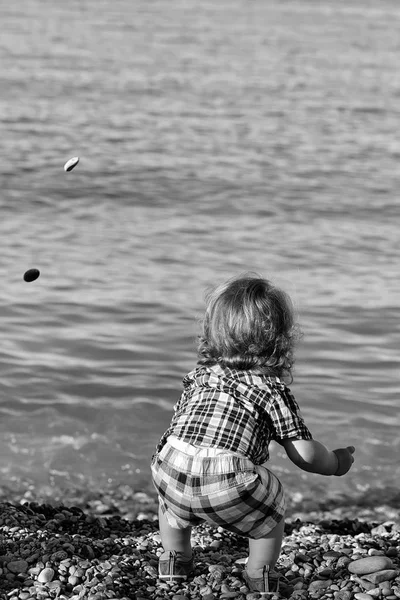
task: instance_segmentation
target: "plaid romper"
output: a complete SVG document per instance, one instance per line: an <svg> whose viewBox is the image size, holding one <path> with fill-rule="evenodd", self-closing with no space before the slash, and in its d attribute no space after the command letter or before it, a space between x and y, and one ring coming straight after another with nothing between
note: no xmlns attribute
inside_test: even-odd
<svg viewBox="0 0 400 600"><path fill-rule="evenodd" d="M174 413L170 426L161 438L151 464L153 482L158 493L160 507L172 527L185 528L205 521L214 526L220 526L236 534L254 539L265 537L284 517L285 501L283 488L278 478L263 465L269 458L268 446L272 439L279 443L288 438L313 439L300 414L299 408L288 387L277 378L265 376L248 371L233 370L216 365L211 367L197 367L184 378L182 396L174 408Z"/></svg>

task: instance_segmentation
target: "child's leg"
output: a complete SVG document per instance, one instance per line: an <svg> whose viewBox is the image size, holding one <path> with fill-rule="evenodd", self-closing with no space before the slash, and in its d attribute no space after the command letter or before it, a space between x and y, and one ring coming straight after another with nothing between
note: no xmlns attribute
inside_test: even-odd
<svg viewBox="0 0 400 600"><path fill-rule="evenodd" d="M191 526L183 529L174 528L170 526L160 506L159 511L159 526L161 539L164 550L164 552L175 550L175 551L183 553L188 559L192 557L191 538Z"/></svg>
<svg viewBox="0 0 400 600"><path fill-rule="evenodd" d="M284 531L284 517L278 524L266 537L259 539L249 539L249 557L246 568L248 575L253 578L262 576L262 572L264 565L269 565L271 569L273 569L279 557Z"/></svg>

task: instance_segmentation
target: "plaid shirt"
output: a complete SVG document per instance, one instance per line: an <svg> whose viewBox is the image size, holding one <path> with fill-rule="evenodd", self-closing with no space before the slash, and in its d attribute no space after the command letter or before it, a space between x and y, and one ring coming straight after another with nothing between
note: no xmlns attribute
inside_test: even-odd
<svg viewBox="0 0 400 600"><path fill-rule="evenodd" d="M251 372L228 369L217 365L212 367L198 367L189 373L183 380L184 389L180 399L174 407L174 413L170 426L162 437L155 452L160 452L170 434L195 446L213 447L227 450L244 455L255 464L261 464L267 461L269 457L268 447L271 440L279 442L289 438L312 439L312 435L306 426L300 414L299 407L289 389L279 378L257 375Z"/></svg>

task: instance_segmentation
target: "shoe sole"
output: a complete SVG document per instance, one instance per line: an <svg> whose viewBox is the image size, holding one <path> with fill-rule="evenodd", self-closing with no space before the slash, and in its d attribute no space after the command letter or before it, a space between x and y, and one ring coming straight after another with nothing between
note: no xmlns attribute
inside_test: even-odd
<svg viewBox="0 0 400 600"><path fill-rule="evenodd" d="M187 580L189 576L190 575L158 575L158 579L174 581L177 580Z"/></svg>

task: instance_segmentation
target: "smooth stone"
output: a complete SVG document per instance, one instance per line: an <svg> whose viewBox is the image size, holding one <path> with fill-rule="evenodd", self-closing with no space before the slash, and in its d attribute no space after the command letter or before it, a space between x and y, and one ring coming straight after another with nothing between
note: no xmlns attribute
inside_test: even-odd
<svg viewBox="0 0 400 600"><path fill-rule="evenodd" d="M64 560L68 558L68 554L64 550L60 550L51 555L51 561L55 562Z"/></svg>
<svg viewBox="0 0 400 600"><path fill-rule="evenodd" d="M305 585L303 581L297 581L293 586L294 590L300 590L304 588L305 586Z"/></svg>
<svg viewBox="0 0 400 600"><path fill-rule="evenodd" d="M323 554L323 559L325 560L329 558L338 558L343 555L339 552L334 550L329 550Z"/></svg>
<svg viewBox="0 0 400 600"><path fill-rule="evenodd" d="M358 582L362 589L368 592L372 589L374 589L374 583L371 582L365 579L359 579Z"/></svg>
<svg viewBox="0 0 400 600"><path fill-rule="evenodd" d="M387 580L380 583L379 586L382 590L386 590L390 589L391 591L392 587L388 580Z"/></svg>
<svg viewBox="0 0 400 600"><path fill-rule="evenodd" d="M317 573L317 576L325 579L328 578L330 578L332 575L332 570L328 568L322 570Z"/></svg>
<svg viewBox="0 0 400 600"><path fill-rule="evenodd" d="M338 558L336 565L336 567L340 569L341 568L346 567L349 563L350 565L351 560L349 557L345 556L342 556Z"/></svg>
<svg viewBox="0 0 400 600"><path fill-rule="evenodd" d="M48 589L50 589L51 590L60 588L62 584L61 583L61 582L58 578L57 580L53 580L49 582L48 583Z"/></svg>
<svg viewBox="0 0 400 600"><path fill-rule="evenodd" d="M316 580L312 581L309 585L309 592L311 593L324 589L328 587L332 584L332 580L328 579L326 580Z"/></svg>
<svg viewBox="0 0 400 600"><path fill-rule="evenodd" d="M350 600L352 595L352 594L350 591L346 590L340 590L342 591L335 592L334 596L335 600Z"/></svg>
<svg viewBox="0 0 400 600"><path fill-rule="evenodd" d="M79 161L79 157L73 157L67 161L64 166L64 170L67 172L68 172L75 168Z"/></svg>
<svg viewBox="0 0 400 600"><path fill-rule="evenodd" d="M355 600L373 600L373 597L368 594L360 592L356 593L354 595Z"/></svg>
<svg viewBox="0 0 400 600"><path fill-rule="evenodd" d="M8 570L12 572L17 574L22 573L26 573L28 569L29 566L26 560L16 560L14 561L10 561L7 565Z"/></svg>
<svg viewBox="0 0 400 600"><path fill-rule="evenodd" d="M385 581L389 581L393 579L397 576L398 572L397 570L391 569L385 569L387 570L383 570L366 575L365 574L364 578L374 584L378 584Z"/></svg>
<svg viewBox="0 0 400 600"><path fill-rule="evenodd" d="M46 567L39 573L38 577L38 581L41 583L46 583L52 581L53 578L55 574L55 571L50 567Z"/></svg>
<svg viewBox="0 0 400 600"><path fill-rule="evenodd" d="M308 562L309 558L308 556L302 553L297 553L295 556L294 560L302 564Z"/></svg>
<svg viewBox="0 0 400 600"><path fill-rule="evenodd" d="M394 567L391 559L385 556L371 556L369 557L363 558L350 562L347 567L350 572L359 575L364 575L373 573Z"/></svg>
<svg viewBox="0 0 400 600"><path fill-rule="evenodd" d="M84 557L89 559L93 559L95 556L95 554L91 546L90 546L86 544L81 547L81 552Z"/></svg>
<svg viewBox="0 0 400 600"><path fill-rule="evenodd" d="M33 268L31 269L30 269L25 272L23 277L24 281L29 282L35 281L40 275L40 271L38 269L34 268Z"/></svg>

